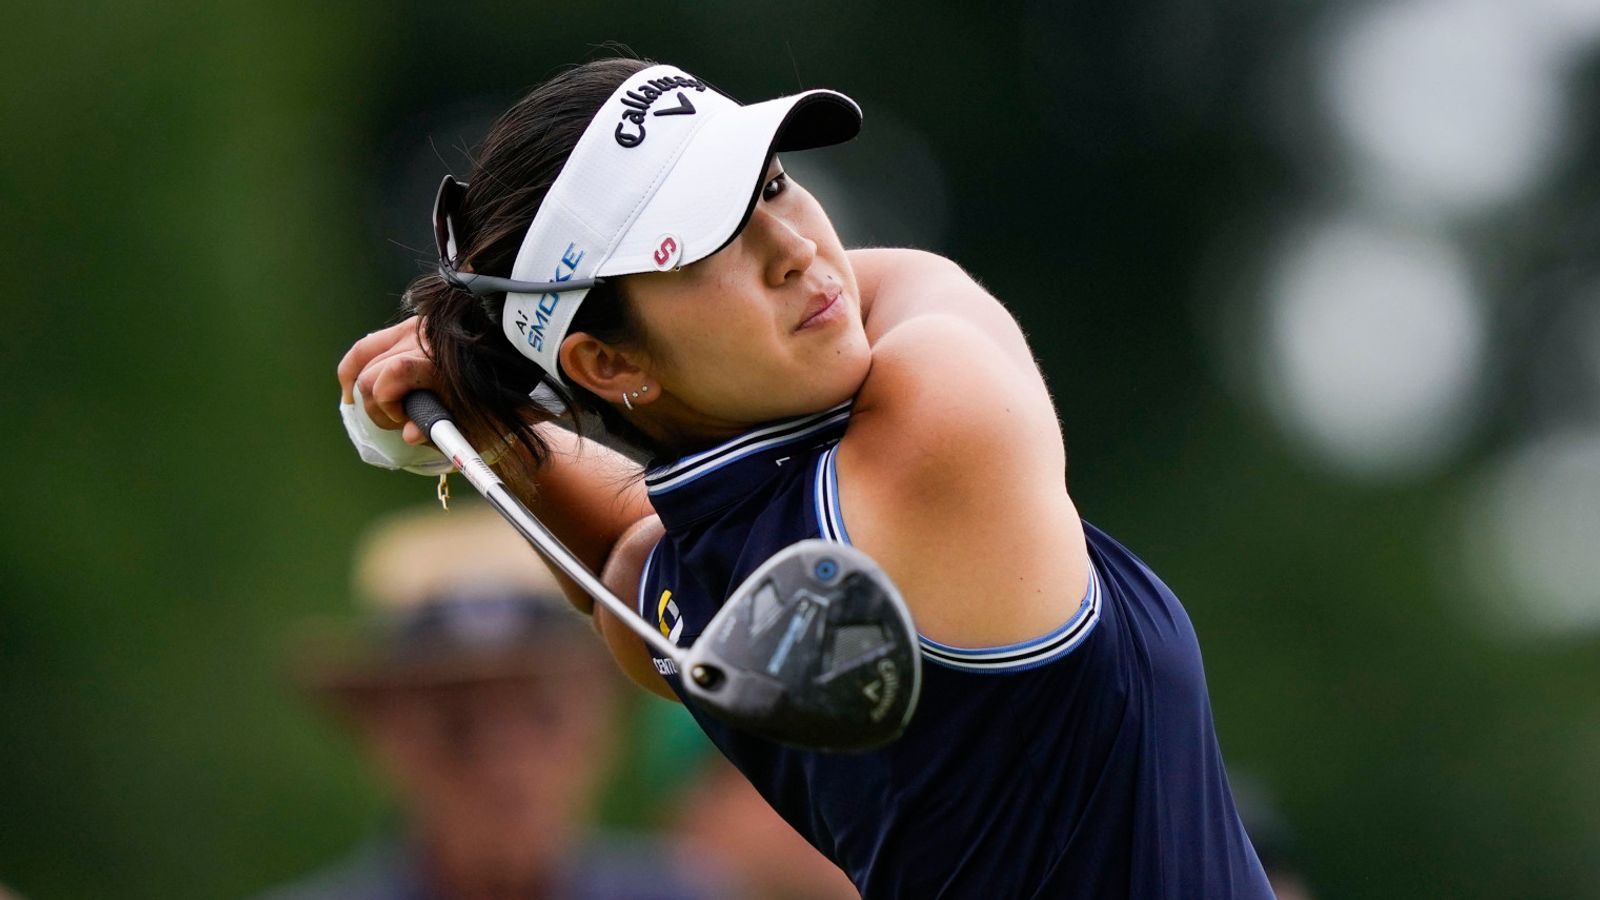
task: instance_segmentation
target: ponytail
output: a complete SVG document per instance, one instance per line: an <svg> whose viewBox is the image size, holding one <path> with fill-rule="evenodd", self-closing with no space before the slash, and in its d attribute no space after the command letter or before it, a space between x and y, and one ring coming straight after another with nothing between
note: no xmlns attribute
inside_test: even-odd
<svg viewBox="0 0 1600 900"><path fill-rule="evenodd" d="M450 284L432 271L411 281L405 296L405 308L419 317L422 337L438 372L440 393L467 438L480 448L507 447L498 464L509 483L531 489L537 468L547 460L551 448L534 428L554 416L529 396L538 388L550 389L570 414L563 423L576 430L586 418L600 423L611 445L629 449L637 457L658 449L611 404L580 387L561 385L514 348L504 335L500 321L505 295L481 298ZM627 78L650 65L646 59L610 58L592 61L559 74L540 85L500 117L480 144L464 196L454 217L460 270L508 275L527 228L595 111ZM619 283L605 282L590 290L572 323L571 332L585 331L609 343L642 345L642 334Z"/></svg>
<svg viewBox="0 0 1600 900"><path fill-rule="evenodd" d="M405 309L419 317L421 338L438 372L440 394L467 439L477 448L503 447L517 452L501 451L499 464L508 479L531 485L533 472L548 458L549 446L533 427L551 416L529 400L532 392L545 378L538 366L515 351L483 308L478 297L453 286L435 272L414 278L404 297Z"/></svg>

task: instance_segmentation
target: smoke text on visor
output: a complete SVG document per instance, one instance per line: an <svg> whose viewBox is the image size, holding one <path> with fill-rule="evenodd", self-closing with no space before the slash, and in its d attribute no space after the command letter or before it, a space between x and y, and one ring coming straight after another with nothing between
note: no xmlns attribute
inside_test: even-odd
<svg viewBox="0 0 1600 900"><path fill-rule="evenodd" d="M540 296L531 320L527 308L519 309L515 322L516 328L534 350L543 352L544 346L544 329L560 304L562 293L548 291ZM575 249L575 243L569 243L557 264L552 280L557 283L569 281L574 277L577 268L586 251Z"/></svg>
<svg viewBox="0 0 1600 900"><path fill-rule="evenodd" d="M624 148L631 148L640 145L646 137L645 120L646 114L657 100L676 88L689 88L701 92L706 91L706 85L698 80L684 76L668 76L649 79L643 84L623 93L619 101L625 107L614 133L616 142ZM697 111L685 93L677 91L678 106L654 110L652 116L693 115ZM630 129L630 123L635 127Z"/></svg>

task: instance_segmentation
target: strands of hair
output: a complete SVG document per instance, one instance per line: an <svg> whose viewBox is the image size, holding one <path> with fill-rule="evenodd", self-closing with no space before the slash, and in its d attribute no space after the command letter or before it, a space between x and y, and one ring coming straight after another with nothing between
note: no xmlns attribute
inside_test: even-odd
<svg viewBox="0 0 1600 900"><path fill-rule="evenodd" d="M533 427L551 418L549 412L529 400L530 393L541 384L551 388L568 410L582 410L598 420L611 438L647 451L653 450L648 439L610 404L582 388L557 384L505 341L499 321L505 295L480 298L449 284L432 270L411 281L405 296L406 309L420 316L423 337L439 373L441 391L469 439L484 446L507 441L524 452L503 453L499 466L507 478L527 488L533 485L533 474L550 450ZM599 49L626 54L597 58L562 71L532 89L495 122L476 151L466 193L456 213L459 247L458 266L465 271L508 275L525 231L595 112L625 79L652 64L617 45L604 45ZM639 345L643 339L623 292L613 283L603 283L590 291L572 327L617 345Z"/></svg>

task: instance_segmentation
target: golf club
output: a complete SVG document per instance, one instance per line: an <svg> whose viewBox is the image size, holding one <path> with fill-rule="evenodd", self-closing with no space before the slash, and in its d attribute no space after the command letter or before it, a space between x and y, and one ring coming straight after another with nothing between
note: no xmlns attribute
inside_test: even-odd
<svg viewBox="0 0 1600 900"><path fill-rule="evenodd" d="M405 412L495 509L557 570L568 576L662 656L677 664L685 694L700 710L758 736L809 749L853 752L881 746L900 736L912 717L921 687L920 652L909 612L891 580L867 555L846 544L820 540L799 541L771 557L735 589L688 651L675 645L614 594L515 497L460 433L440 399L429 391L413 391L404 399Z"/></svg>

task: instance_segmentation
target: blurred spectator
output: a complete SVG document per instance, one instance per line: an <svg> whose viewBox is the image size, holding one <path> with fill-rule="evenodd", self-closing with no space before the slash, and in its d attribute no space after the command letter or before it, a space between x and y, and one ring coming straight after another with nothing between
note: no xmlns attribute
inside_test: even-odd
<svg viewBox="0 0 1600 900"><path fill-rule="evenodd" d="M1313 900L1314 895L1302 871L1298 841L1293 830L1265 784L1249 773L1233 771L1229 776L1240 813L1278 900Z"/></svg>
<svg viewBox="0 0 1600 900"><path fill-rule="evenodd" d="M605 651L585 619L567 605L548 570L515 533L486 508L476 505L444 513L434 509L386 521L369 535L357 557L356 590L367 616L359 637L326 635L306 651L297 674L302 686L346 724L395 794L403 825L399 834L374 840L340 863L268 896L277 900L472 900L483 898L575 900L686 900L713 897L708 874L691 876L683 858L646 841L603 836L586 827L591 799L606 771L615 722L618 681Z"/></svg>
<svg viewBox="0 0 1600 900"><path fill-rule="evenodd" d="M627 760L621 785L632 797L648 796L648 804L658 812L651 818L675 838L675 850L699 867L720 872L733 896L745 900L856 900L859 894L846 876L777 815L743 775L721 755L688 713L677 704L652 703L640 709L634 724L639 734Z"/></svg>
<svg viewBox="0 0 1600 900"><path fill-rule="evenodd" d="M709 754L696 780L684 790L673 831L683 839L686 850L696 858L714 860L727 871L743 900L854 900L860 896L846 875L778 816L737 769L719 754Z"/></svg>

